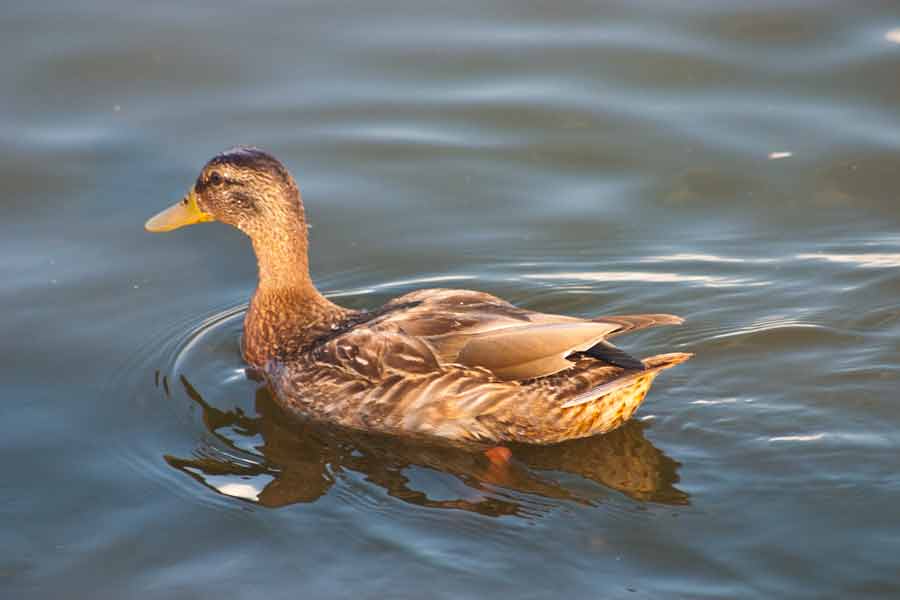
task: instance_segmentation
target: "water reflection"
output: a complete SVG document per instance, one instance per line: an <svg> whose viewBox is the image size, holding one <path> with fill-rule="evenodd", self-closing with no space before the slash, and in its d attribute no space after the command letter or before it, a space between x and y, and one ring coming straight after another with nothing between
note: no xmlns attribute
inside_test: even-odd
<svg viewBox="0 0 900 600"><path fill-rule="evenodd" d="M677 273L664 273L644 271L582 271L578 272L562 272L531 274L524 274L522 278L553 281L623 282L685 283L697 284L707 287L740 287L763 286L768 284L763 281L753 281L746 279L725 277L710 275L693 275Z"/></svg>
<svg viewBox="0 0 900 600"><path fill-rule="evenodd" d="M677 505L688 504L688 495L677 488L679 464L651 444L644 435L644 424L635 420L605 436L568 442L550 447L513 446L514 460L508 465L496 466L477 450L430 444L420 441L355 432L293 421L277 407L264 385L257 389L255 399L256 416L249 416L238 408L227 412L210 405L183 375L180 380L189 397L201 409L204 426L214 436L212 442L199 446L190 459L166 455L165 461L218 493L272 507L314 502L324 496L338 480L356 474L385 491L390 497L418 506L469 511L490 516L516 515L531 517L555 505L545 500L577 502L588 506L603 501L610 488L640 501ZM551 475L572 474L605 486L599 494L581 483L566 486Z"/></svg>
<svg viewBox="0 0 900 600"><path fill-rule="evenodd" d="M802 260L818 260L833 263L849 264L865 268L889 268L900 267L900 253L866 253L848 254L819 252L817 253L811 253L797 254L795 258Z"/></svg>

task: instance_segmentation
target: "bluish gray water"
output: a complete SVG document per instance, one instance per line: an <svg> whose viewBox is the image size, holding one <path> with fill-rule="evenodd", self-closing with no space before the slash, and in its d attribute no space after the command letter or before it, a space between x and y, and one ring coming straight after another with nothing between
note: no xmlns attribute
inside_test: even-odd
<svg viewBox="0 0 900 600"><path fill-rule="evenodd" d="M2 178L0 333L3 384L0 497L0 596L12 598L257 598L690 597L895 597L900 594L899 361L900 345L900 8L895 3L777 2L410 2L120 3L92 0L79 3L34 2L5 8L0 27ZM530 308L572 314L671 312L688 318L686 325L635 334L622 342L637 354L690 351L697 357L662 376L631 423L610 435L549 448L517 448L513 470L499 473L477 456L395 440L288 427L265 390L245 377L238 349L243 307L255 284L255 263L245 238L221 224L203 225L156 237L141 230L145 218L182 196L210 155L237 143L261 145L281 158L300 181L311 222L312 266L319 287L347 306L367 307L421 286L467 287L488 291Z"/></svg>

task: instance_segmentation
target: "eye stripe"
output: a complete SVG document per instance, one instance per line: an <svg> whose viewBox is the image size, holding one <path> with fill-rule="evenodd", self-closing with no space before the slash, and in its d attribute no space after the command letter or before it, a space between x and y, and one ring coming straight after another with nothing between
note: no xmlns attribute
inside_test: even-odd
<svg viewBox="0 0 900 600"><path fill-rule="evenodd" d="M257 209L256 203L253 197L244 193L235 191L231 195L231 202L236 205L246 210L251 210L255 212Z"/></svg>
<svg viewBox="0 0 900 600"><path fill-rule="evenodd" d="M222 184L233 186L244 186L241 181L219 175L219 180L217 184L211 176L204 178L201 175L196 184L196 188L199 192L209 187L215 187Z"/></svg>

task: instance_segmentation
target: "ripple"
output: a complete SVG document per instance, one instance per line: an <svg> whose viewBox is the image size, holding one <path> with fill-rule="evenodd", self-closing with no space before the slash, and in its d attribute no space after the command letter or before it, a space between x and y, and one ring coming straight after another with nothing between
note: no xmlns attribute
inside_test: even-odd
<svg viewBox="0 0 900 600"><path fill-rule="evenodd" d="M794 434L769 437L767 442L826 442L834 447L846 449L852 447L886 450L893 445L893 436L875 432L862 432L838 431L836 432L822 432L806 434Z"/></svg>
<svg viewBox="0 0 900 600"><path fill-rule="evenodd" d="M779 436L771 437L767 440L770 442L783 442L788 441L799 442L818 441L825 437L825 433L817 433L819 434L797 435Z"/></svg>
<svg viewBox="0 0 900 600"><path fill-rule="evenodd" d="M765 286L770 284L764 281L754 281L750 279L707 275L694 275L675 273L639 271L587 271L583 272L572 272L529 274L522 275L521 278L554 281L623 282L681 283L698 284L705 287L746 287Z"/></svg>
<svg viewBox="0 0 900 600"><path fill-rule="evenodd" d="M776 262L780 259L766 258L756 258L734 257L722 256L710 254L692 253L676 253L668 255L649 256L641 259L641 262L697 262L720 263L729 264L733 263L742 264L767 264Z"/></svg>
<svg viewBox="0 0 900 600"><path fill-rule="evenodd" d="M247 379L239 351L239 338L246 306L242 304L213 314L199 321L187 319L160 324L157 328L158 333L147 341L116 370L107 387L113 393L130 395L140 407L141 420L133 424L146 430L138 440L129 435L130 427L124 427L118 439L120 458L129 469L162 483L172 492L227 508L213 497L197 495L197 490L189 481L175 475L162 458L170 449L190 447L199 459L222 460L255 468L265 468L256 449L253 433L240 429L240 424L217 438L208 436L210 419L234 411L253 410L246 397L258 384ZM199 414L193 410L192 395L198 395L197 388L202 389L207 401L223 408L208 405L210 412ZM231 478L225 476L215 481L216 485L226 485ZM235 477L234 484L248 483Z"/></svg>
<svg viewBox="0 0 900 600"><path fill-rule="evenodd" d="M721 399L699 399L691 401L690 404L697 405L712 405L733 404L739 401L737 398L723 398Z"/></svg>
<svg viewBox="0 0 900 600"><path fill-rule="evenodd" d="M187 333L178 345L173 357L170 372L173 378L190 373L192 377L196 377L197 369L209 367L209 363L204 361L197 365L196 354L203 354L205 359L209 359L208 350L216 351L213 367L218 375L212 383L234 381L235 377L242 369L238 367L223 369L223 362L229 362L234 356L234 350L243 325L243 319L248 305L243 304L215 314L205 319Z"/></svg>
<svg viewBox="0 0 900 600"><path fill-rule="evenodd" d="M823 326L815 324L788 320L779 320L758 322L749 326L713 335L707 339L713 340L775 332L781 332L793 329L810 329L828 331L830 330Z"/></svg>
<svg viewBox="0 0 900 600"><path fill-rule="evenodd" d="M447 275L429 276L391 281L370 286L363 288L357 288L346 290L339 290L330 291L326 294L329 298L333 298L364 295L378 293L389 290L411 288L426 284L449 283L479 279L477 275Z"/></svg>
<svg viewBox="0 0 900 600"><path fill-rule="evenodd" d="M869 253L847 254L818 252L820 253L814 253L796 254L797 260L816 260L841 264L852 264L864 268L895 268L900 267L900 253Z"/></svg>

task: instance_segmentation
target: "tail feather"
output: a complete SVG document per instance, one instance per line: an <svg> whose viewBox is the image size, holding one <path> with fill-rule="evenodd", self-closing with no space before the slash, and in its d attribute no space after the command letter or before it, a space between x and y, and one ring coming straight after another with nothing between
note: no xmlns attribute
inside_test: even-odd
<svg viewBox="0 0 900 600"><path fill-rule="evenodd" d="M587 356L604 361L612 365L628 370L644 371L645 367L641 361L620 348L606 341L601 341L582 353Z"/></svg>
<svg viewBox="0 0 900 600"><path fill-rule="evenodd" d="M644 371L626 371L619 377L583 393L567 401L560 406L564 408L568 408L591 402L629 385L641 378L649 375L654 377L661 371L675 366L689 359L694 355L688 353L670 353L650 357L643 360Z"/></svg>
<svg viewBox="0 0 900 600"><path fill-rule="evenodd" d="M694 353L688 353L676 352L657 355L644 359L643 364L648 369L664 370L673 367L686 361L693 357Z"/></svg>

